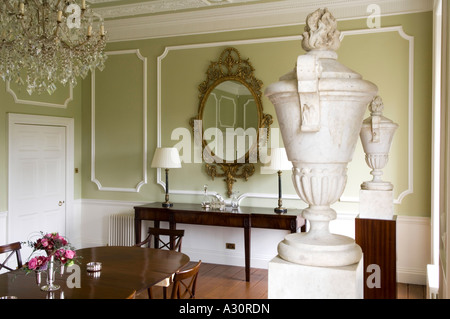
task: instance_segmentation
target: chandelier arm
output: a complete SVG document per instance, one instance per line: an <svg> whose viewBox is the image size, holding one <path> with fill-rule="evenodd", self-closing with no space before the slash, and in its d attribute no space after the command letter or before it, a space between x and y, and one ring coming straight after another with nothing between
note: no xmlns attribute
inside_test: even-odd
<svg viewBox="0 0 450 319"><path fill-rule="evenodd" d="M43 34L46 35L46 7L44 4L42 7L42 26ZM46 3L48 3L47 1Z"/></svg>
<svg viewBox="0 0 450 319"><path fill-rule="evenodd" d="M28 29L26 25L25 24L24 19L20 19L20 23L22 27L23 30L27 36L29 36Z"/></svg>
<svg viewBox="0 0 450 319"><path fill-rule="evenodd" d="M5 2L7 8L10 12L14 12L15 10L13 6L8 2L10 1L4 1L4 4Z"/></svg>
<svg viewBox="0 0 450 319"><path fill-rule="evenodd" d="M55 31L53 36L56 37L58 37L58 32L60 29L60 23L62 22L58 21L56 26Z"/></svg>
<svg viewBox="0 0 450 319"><path fill-rule="evenodd" d="M87 37L87 39L83 42L75 45L71 45L66 42L67 41L62 40L60 41L62 45L69 49L77 48L81 47L85 45L89 42L89 37ZM98 40L97 44L99 42Z"/></svg>
<svg viewBox="0 0 450 319"><path fill-rule="evenodd" d="M40 6L40 2L37 0L33 0L37 8L38 7Z"/></svg>

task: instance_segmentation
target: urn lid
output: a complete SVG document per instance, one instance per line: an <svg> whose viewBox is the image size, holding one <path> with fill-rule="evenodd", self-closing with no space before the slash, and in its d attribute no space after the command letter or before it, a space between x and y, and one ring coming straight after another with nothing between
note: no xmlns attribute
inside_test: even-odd
<svg viewBox="0 0 450 319"><path fill-rule="evenodd" d="M373 99L370 103L369 102L368 108L370 112L370 116L366 118L363 122L363 126L371 126L376 122L378 126L382 126L381 127L385 126L390 126L397 127L398 125L388 118L386 118L383 114L384 105L381 97L377 95Z"/></svg>
<svg viewBox="0 0 450 319"><path fill-rule="evenodd" d="M372 143L380 143L381 141L382 131L389 134L392 137L387 140L391 140L394 133L399 126L391 120L383 116L382 113L384 106L383 102L380 96L375 96L368 106L370 112L370 116L363 121L361 129L361 137L364 149L366 150L366 145L369 138Z"/></svg>
<svg viewBox="0 0 450 319"><path fill-rule="evenodd" d="M330 12L326 9L319 9L308 15L302 41L302 46L308 53L298 56L295 69L289 73L281 77L279 82L270 84L265 91L265 95L272 100L279 98L292 98L288 101L294 101L300 105L302 119L301 132L319 132L321 125L321 107L322 101L329 103L333 101L345 101L361 103L363 108L358 114L358 123L360 127L366 105L378 92L377 86L369 81L363 80L361 75L338 62L336 51L340 45L340 33L337 29L337 22ZM349 110L345 107L342 111Z"/></svg>
<svg viewBox="0 0 450 319"><path fill-rule="evenodd" d="M325 7L324 9L318 9L307 16L306 23L302 37L302 48L308 53L298 56L295 69L281 77L280 80L284 84L268 88L267 93L272 93L277 90L285 91L312 92L320 93L329 91L356 92L366 93L371 95L375 95L378 89L376 85L368 81L362 79L361 75L337 61L338 54L335 51L340 47L340 32L337 28L337 23L335 19Z"/></svg>

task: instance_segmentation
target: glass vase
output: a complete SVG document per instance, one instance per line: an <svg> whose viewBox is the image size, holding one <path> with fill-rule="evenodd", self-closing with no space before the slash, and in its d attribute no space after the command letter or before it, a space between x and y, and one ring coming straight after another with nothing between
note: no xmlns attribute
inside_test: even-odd
<svg viewBox="0 0 450 319"><path fill-rule="evenodd" d="M55 291L61 288L60 287L60 286L55 284L54 282L55 280L55 267L54 256L51 256L47 267L47 285L42 286L41 289L41 290L46 291Z"/></svg>

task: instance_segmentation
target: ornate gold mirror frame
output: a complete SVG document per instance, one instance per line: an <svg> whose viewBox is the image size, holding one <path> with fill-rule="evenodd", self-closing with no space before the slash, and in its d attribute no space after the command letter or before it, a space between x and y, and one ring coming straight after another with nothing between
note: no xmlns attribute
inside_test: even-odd
<svg viewBox="0 0 450 319"><path fill-rule="evenodd" d="M262 82L254 76L254 69L248 59L244 60L241 57L237 49L230 47L223 50L217 62L211 62L206 74L206 80L199 85L199 102L198 115L190 119L190 123L194 131L194 138L197 143L201 142L203 159L205 162L206 173L213 179L217 177L223 177L227 187L227 195L231 196L234 184L237 178L242 178L246 180L255 173L255 164L259 155L259 146L266 142L269 135L270 126L273 122L272 116L268 114L264 114L261 99L261 94ZM225 160L211 150L203 137L204 133L203 125L204 121L205 107L209 98L216 95L212 92L220 85L222 85L227 84L239 84L241 88L250 93L256 107L256 118L254 122L258 126L254 128L256 132L256 138L252 145L245 149L245 156L238 156L238 150L233 150L236 154L236 158ZM236 122L236 111L234 111L235 124ZM215 112L217 112L217 105Z"/></svg>

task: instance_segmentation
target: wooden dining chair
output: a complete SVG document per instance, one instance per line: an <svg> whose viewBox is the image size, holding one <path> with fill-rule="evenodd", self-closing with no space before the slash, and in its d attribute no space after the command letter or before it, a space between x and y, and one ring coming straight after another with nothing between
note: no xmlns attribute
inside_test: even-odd
<svg viewBox="0 0 450 319"><path fill-rule="evenodd" d="M4 254L9 253L6 258L3 262L0 262L0 270L4 268L10 271L13 271L14 269L8 266L7 267L7 263L11 257L15 254L16 255L17 267L16 269L22 267L22 262L21 255L20 251L22 247L20 242L15 242L9 244L0 246L0 254Z"/></svg>
<svg viewBox="0 0 450 319"><path fill-rule="evenodd" d="M173 279L173 286L171 295L171 299L195 299L195 293L197 280L200 267L202 262L201 259L194 267L176 272Z"/></svg>
<svg viewBox="0 0 450 319"><path fill-rule="evenodd" d="M135 246L140 247L144 246L151 247L152 239L154 240L154 248L163 249L167 249L176 251L181 252L182 239L184 235L184 230L180 229L174 230L169 229L153 228L150 227L148 231L148 235L145 240L135 245ZM154 285L159 286L163 288L163 298L167 300L167 288L171 285L174 275L173 275ZM152 287L148 287L148 297L153 300ZM166 236L164 237L168 239L162 239L161 236Z"/></svg>
<svg viewBox="0 0 450 319"><path fill-rule="evenodd" d="M173 230L169 229L153 228L150 227L148 231L148 237L143 241L135 245L136 246L140 247L144 246L151 247L152 238L154 241L154 248L163 249L165 248L176 251L181 252L182 239L184 235L184 230L180 229ZM161 239L161 236L168 236L167 240Z"/></svg>

